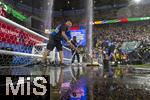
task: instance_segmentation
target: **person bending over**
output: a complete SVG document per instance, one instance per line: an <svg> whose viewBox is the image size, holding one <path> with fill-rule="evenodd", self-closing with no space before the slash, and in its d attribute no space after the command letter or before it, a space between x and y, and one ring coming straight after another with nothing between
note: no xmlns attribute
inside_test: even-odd
<svg viewBox="0 0 150 100"><path fill-rule="evenodd" d="M63 58L63 51L61 42L63 38L64 38L67 43L68 43L71 48L75 49L75 48L74 46L68 38L66 34L69 30L69 29L72 25L72 22L70 21L66 21L65 23L61 24L58 25L52 33L50 33L48 45L47 43L47 47L43 55L43 59L46 63L47 59L48 54L49 56L50 50L51 52L54 48L55 46L56 48L59 53L60 61L60 65L64 65ZM49 31L45 31L45 33L49 33Z"/></svg>

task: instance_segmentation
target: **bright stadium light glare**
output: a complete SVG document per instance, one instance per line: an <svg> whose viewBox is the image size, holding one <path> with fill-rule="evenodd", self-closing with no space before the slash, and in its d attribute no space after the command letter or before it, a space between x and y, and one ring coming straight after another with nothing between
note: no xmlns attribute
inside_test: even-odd
<svg viewBox="0 0 150 100"><path fill-rule="evenodd" d="M132 0L136 3L139 4L141 1L142 0Z"/></svg>

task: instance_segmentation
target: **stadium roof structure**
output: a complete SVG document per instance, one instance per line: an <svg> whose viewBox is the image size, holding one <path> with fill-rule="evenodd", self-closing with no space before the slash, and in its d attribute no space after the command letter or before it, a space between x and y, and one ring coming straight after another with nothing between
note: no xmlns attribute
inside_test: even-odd
<svg viewBox="0 0 150 100"><path fill-rule="evenodd" d="M81 9L85 8L86 4L86 1L88 0L53 0L55 1L54 5L55 3L55 9L58 10L62 9L63 10L68 10L77 9ZM93 0L94 6L97 7L101 6L110 5L123 4L128 3L129 0Z"/></svg>
<svg viewBox="0 0 150 100"><path fill-rule="evenodd" d="M85 8L86 4L85 6L87 0L54 0L53 1L54 1L54 10L60 10L58 11L63 10L68 10L81 9ZM52 0L10 0L14 2L15 2L16 6L18 3L26 4L24 5L30 6L36 8L47 7L48 5L47 3L51 1L52 1ZM97 7L101 6L110 5L123 4L128 3L129 0L93 0L94 5L95 7L99 6Z"/></svg>

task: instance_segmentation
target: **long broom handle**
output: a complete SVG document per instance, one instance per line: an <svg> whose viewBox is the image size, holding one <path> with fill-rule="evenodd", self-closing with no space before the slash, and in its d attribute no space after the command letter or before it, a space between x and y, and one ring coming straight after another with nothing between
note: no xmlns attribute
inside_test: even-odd
<svg viewBox="0 0 150 100"><path fill-rule="evenodd" d="M71 63L72 61L72 60L77 51L78 48L80 44L81 40L80 40L76 48L75 49L75 50L71 58Z"/></svg>

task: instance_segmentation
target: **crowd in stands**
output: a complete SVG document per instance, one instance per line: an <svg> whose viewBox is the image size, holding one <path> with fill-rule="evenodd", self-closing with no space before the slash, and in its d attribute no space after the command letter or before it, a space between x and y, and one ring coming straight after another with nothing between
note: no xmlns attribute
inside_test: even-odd
<svg viewBox="0 0 150 100"><path fill-rule="evenodd" d="M150 8L149 4L145 4L143 5L132 5L124 6L119 8L115 7L107 9L103 9L95 10L94 13L94 19L97 20L109 20L119 18L123 18L138 17L142 17L149 16L150 14L149 10L147 9L150 9Z"/></svg>
<svg viewBox="0 0 150 100"><path fill-rule="evenodd" d="M114 42L119 42L123 43L121 42L135 41L150 42L150 26L149 21L143 21L139 22L135 22L121 23L114 24L104 25L100 25L94 26L94 30L93 32L95 33L93 33L96 38L97 43L101 42L102 41L107 39Z"/></svg>
<svg viewBox="0 0 150 100"><path fill-rule="evenodd" d="M102 50L103 52L107 52L108 58L110 61L111 57L115 57L112 59L120 58L118 59L123 61L123 62L131 60L130 61L137 59L135 60L144 61L150 62L148 61L150 60L146 60L150 58L150 52L148 51L150 47L150 25L149 23L150 21L139 21L137 22L119 23L112 24L94 25L93 30L93 45L94 47L93 52L99 53L99 50ZM142 47L140 46L137 52L140 54L140 58L137 54L130 53L130 57L125 49L124 51L122 47L122 46L124 42L132 42L134 41L138 43L143 43L139 45L144 45ZM116 56L111 56L114 55L119 55L118 57ZM106 46L102 45L104 44L108 44ZM116 50L118 51L120 52L116 52ZM102 55L103 53L99 54ZM127 48L130 49L132 48ZM135 56L137 57L134 57Z"/></svg>

